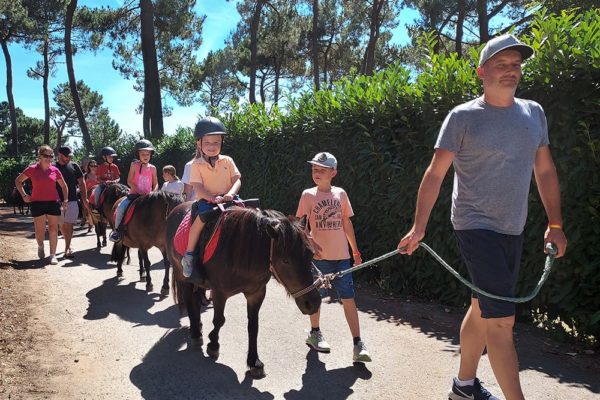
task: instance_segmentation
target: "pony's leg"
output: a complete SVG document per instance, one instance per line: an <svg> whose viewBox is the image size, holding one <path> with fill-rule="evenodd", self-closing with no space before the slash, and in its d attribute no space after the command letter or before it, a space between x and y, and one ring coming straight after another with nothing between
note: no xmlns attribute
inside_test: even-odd
<svg viewBox="0 0 600 400"><path fill-rule="evenodd" d="M201 312L199 303L196 301L197 293L195 293L193 285L188 283L183 283L183 298L187 311L190 324L190 335L192 343L192 348L199 349L203 342L202 331Z"/></svg>
<svg viewBox="0 0 600 400"><path fill-rule="evenodd" d="M153 284L152 284L150 271L151 263L148 256L148 252L145 250L139 250L140 255L142 258L144 266L144 270L146 275L145 279L146 281L146 291L149 292L153 290Z"/></svg>
<svg viewBox="0 0 600 400"><path fill-rule="evenodd" d="M217 359L219 356L219 350L220 346L219 341L219 333L221 328L225 322L224 310L226 301L224 294L219 290L213 290L213 329L209 335L209 343L207 346L207 354L211 357Z"/></svg>
<svg viewBox="0 0 600 400"><path fill-rule="evenodd" d="M164 278L163 280L163 284L161 288L161 295L166 296L168 295L170 290L169 281L169 272L171 265L167 255L165 251L162 251L163 260L165 272Z"/></svg>
<svg viewBox="0 0 600 400"><path fill-rule="evenodd" d="M140 280L141 281L147 281L147 274L146 267L144 263L145 260L144 257L147 257L147 254L140 249L138 249L139 270Z"/></svg>
<svg viewBox="0 0 600 400"><path fill-rule="evenodd" d="M265 377L264 369L264 365L260 360L257 353L257 340L259 325L259 312L266 293L266 285L258 291L251 293L244 293L247 301L248 333L249 345L248 349L247 364L250 369L249 371L251 376L256 379Z"/></svg>
<svg viewBox="0 0 600 400"><path fill-rule="evenodd" d="M94 228L97 239L97 249L99 249L102 247L101 243L102 231L101 222L96 222L98 223L94 224Z"/></svg>

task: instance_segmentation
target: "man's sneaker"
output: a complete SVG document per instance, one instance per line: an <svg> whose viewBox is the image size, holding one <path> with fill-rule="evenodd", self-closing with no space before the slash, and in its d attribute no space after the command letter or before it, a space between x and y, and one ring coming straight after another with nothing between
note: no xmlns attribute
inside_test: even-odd
<svg viewBox="0 0 600 400"><path fill-rule="evenodd" d="M188 254L186 253L183 257L181 261L182 269L183 269L182 274L183 272L184 277L188 278L192 275L193 269L193 258L194 258L193 254Z"/></svg>
<svg viewBox="0 0 600 400"><path fill-rule="evenodd" d="M122 235L121 234L118 230L113 230L109 238L110 241L114 242L118 242L122 239Z"/></svg>
<svg viewBox="0 0 600 400"><path fill-rule="evenodd" d="M51 255L50 260L50 264L53 265L57 265L58 263L58 261L55 255Z"/></svg>
<svg viewBox="0 0 600 400"><path fill-rule="evenodd" d="M448 400L460 400L464 399L483 400L501 400L494 396L486 389L482 385L478 378L475 378L473 385L462 386L458 386L456 378L454 378L452 388L448 395Z"/></svg>
<svg viewBox="0 0 600 400"><path fill-rule="evenodd" d="M372 360L368 351L364 343L365 342L359 341L355 346L354 344L353 353L353 361L358 362L371 362Z"/></svg>
<svg viewBox="0 0 600 400"><path fill-rule="evenodd" d="M320 330L318 331L311 331L310 334L306 340L306 344L313 349L319 352L330 353L330 346L325 340Z"/></svg>
<svg viewBox="0 0 600 400"><path fill-rule="evenodd" d="M42 246L38 246L38 252L37 252L39 259L44 259L45 257L44 245L40 245Z"/></svg>

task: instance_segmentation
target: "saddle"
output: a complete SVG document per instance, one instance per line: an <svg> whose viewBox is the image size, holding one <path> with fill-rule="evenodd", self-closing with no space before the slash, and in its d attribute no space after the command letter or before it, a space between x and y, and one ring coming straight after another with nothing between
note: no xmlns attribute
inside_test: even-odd
<svg viewBox="0 0 600 400"><path fill-rule="evenodd" d="M120 226L125 226L129 223L132 218L136 208L138 202L141 197L141 195L134 194L130 194L131 197L135 196L128 204L123 216L123 220L121 222ZM116 208L113 214L113 220L116 220L116 212L117 214Z"/></svg>
<svg viewBox="0 0 600 400"><path fill-rule="evenodd" d="M259 208L259 199L249 199L247 200L241 200L233 201L217 205L210 210L199 215L202 221L206 223L205 229L211 229L208 240L204 248L196 256L202 256L202 263L205 264L211 259L217 249L223 222L227 215L226 210L234 206L245 208ZM182 256L186 253L190 229L193 222L193 214L192 210L188 210L185 215L180 224L173 239L173 245L178 254Z"/></svg>

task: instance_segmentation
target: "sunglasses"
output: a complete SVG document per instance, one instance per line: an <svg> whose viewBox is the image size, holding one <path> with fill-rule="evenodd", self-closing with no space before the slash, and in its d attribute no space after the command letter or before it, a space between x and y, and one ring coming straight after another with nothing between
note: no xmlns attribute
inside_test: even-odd
<svg viewBox="0 0 600 400"><path fill-rule="evenodd" d="M54 158L54 155L52 154L41 154L42 157L50 159Z"/></svg>

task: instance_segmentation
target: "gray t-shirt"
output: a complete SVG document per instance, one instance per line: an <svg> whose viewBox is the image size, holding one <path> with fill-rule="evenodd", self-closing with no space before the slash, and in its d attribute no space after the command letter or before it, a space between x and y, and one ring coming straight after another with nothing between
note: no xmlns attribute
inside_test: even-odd
<svg viewBox="0 0 600 400"><path fill-rule="evenodd" d="M451 220L455 230L478 229L488 229L502 234L517 235L522 233L527 218L527 203L536 153L539 148L549 144L546 118L541 106L536 102L516 98L513 105L505 108L495 107L484 102L482 97L458 106L449 113L441 128L435 147L445 149L455 154L453 165L455 169L452 199Z"/></svg>

